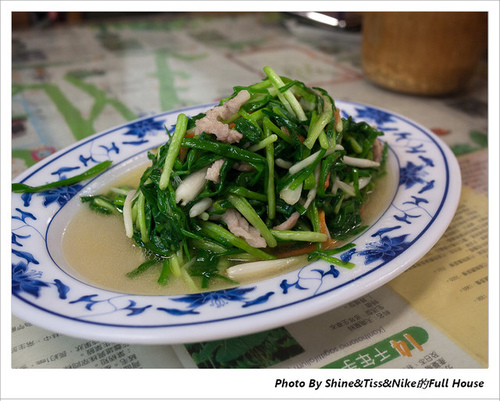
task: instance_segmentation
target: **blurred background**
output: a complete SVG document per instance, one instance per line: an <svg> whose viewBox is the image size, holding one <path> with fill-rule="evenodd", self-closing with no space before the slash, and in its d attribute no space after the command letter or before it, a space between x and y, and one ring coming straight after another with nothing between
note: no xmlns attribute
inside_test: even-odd
<svg viewBox="0 0 500 401"><path fill-rule="evenodd" d="M234 13L175 12L171 13L67 12L13 12L12 17L12 67L13 94L12 98L13 176L50 154L86 136L144 115L186 106L216 101L230 93L234 85L252 83L262 79L262 68L269 64L279 73L328 90L334 98L363 102L399 113L422 123L443 137L457 154L485 147L487 142L488 68L487 39L487 13L393 13L321 12L284 13L276 12Z"/></svg>

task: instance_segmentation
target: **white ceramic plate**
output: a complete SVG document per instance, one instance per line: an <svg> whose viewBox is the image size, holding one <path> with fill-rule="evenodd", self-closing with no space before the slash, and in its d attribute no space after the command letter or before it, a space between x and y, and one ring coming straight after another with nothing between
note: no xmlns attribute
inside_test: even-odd
<svg viewBox="0 0 500 401"><path fill-rule="evenodd" d="M393 171L393 194L383 212L370 228L352 241L357 245L340 256L356 264L350 271L321 261L277 277L231 289L185 296L146 296L125 294L101 289L87 284L65 267L61 251L61 235L66 222L81 204L78 199L83 192L96 190L145 161L146 150L165 142L167 137L164 127L171 128L180 112L194 116L214 105L196 106L140 119L95 135L49 157L22 174L16 181L35 186L76 175L101 161L113 160L113 168L88 182L37 194L12 194L12 313L38 326L71 336L102 341L151 344L197 342L237 336L270 329L308 318L340 306L378 288L409 268L429 250L442 235L453 217L460 197L461 183L459 166L452 152L435 135L416 123L394 113L363 104L336 101L344 115L373 124L386 134L382 138L390 147L389 166Z"/></svg>

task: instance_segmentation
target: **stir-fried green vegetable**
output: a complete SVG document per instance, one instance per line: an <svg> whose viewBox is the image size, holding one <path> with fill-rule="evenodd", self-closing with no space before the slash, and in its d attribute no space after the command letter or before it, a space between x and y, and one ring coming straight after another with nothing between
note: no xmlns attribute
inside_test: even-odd
<svg viewBox="0 0 500 401"><path fill-rule="evenodd" d="M102 172L108 168L112 163L111 161L106 161L99 163L82 173L73 177L57 181L47 184L35 187L29 186L25 184L19 183L12 183L12 191L15 193L30 193L41 192L60 187L67 186L74 184L96 175Z"/></svg>
<svg viewBox="0 0 500 401"><path fill-rule="evenodd" d="M193 117L180 114L169 141L149 154L151 164L143 173L139 187L126 192L123 188L109 194L83 198L97 211L123 214L127 235L146 251L149 260L127 275L132 278L155 264L161 264L160 284L167 284L171 276L183 277L194 290L208 288L213 278L233 282L242 278L268 273L280 267L280 259L286 265L320 259L348 268L354 267L334 257L336 244L364 230L360 209L374 188L376 176L382 171L386 153L376 138L383 134L365 123L342 117L333 100L324 89L308 87L301 82L278 76L270 67L265 67L266 78L255 85L234 87L234 93L213 109Z"/></svg>
<svg viewBox="0 0 500 401"><path fill-rule="evenodd" d="M339 245L364 230L361 208L376 185L375 178L383 172L387 149L377 139L382 133L365 123L342 117L333 100L324 89L307 87L304 83L279 76L269 67L264 67L266 78L254 85L234 87L233 94L205 113L190 117L180 113L169 141L147 155L152 163L143 173L138 188L118 187L105 194L81 197L93 211L122 216L126 234L144 249L148 260L126 275L132 279L155 265L161 265L158 284L166 285L172 276L185 280L193 292L209 288L213 279L233 284L242 279L270 274L284 267L289 268L319 259L348 269L354 266L333 256L353 245ZM75 183L103 171L111 162L104 162L75 177L39 187L16 184L11 185L14 192L37 192Z"/></svg>

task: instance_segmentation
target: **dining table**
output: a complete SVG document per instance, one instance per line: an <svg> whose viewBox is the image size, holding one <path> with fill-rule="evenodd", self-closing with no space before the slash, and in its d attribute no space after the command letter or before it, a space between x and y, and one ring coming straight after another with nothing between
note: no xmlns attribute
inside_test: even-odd
<svg viewBox="0 0 500 401"><path fill-rule="evenodd" d="M480 54L472 75L463 89L441 94L413 93L385 87L366 76L363 55L365 14L357 12L305 13L284 12L132 12L30 13L12 27L11 144L11 181L44 159L97 133L158 113L218 102L231 94L236 85L249 85L265 78L263 68L270 65L279 74L326 90L334 100L370 105L421 124L450 149L460 168L461 186L457 209L443 235L426 254L404 272L378 288L327 312L262 333L181 344L136 344L74 337L40 327L12 314L10 363L13 370L74 369L259 369L374 369L425 370L425 374L442 370L485 372L493 365L491 328L489 317L493 286L489 278L489 129L490 107L488 47ZM273 391L281 386L273 381Z"/></svg>

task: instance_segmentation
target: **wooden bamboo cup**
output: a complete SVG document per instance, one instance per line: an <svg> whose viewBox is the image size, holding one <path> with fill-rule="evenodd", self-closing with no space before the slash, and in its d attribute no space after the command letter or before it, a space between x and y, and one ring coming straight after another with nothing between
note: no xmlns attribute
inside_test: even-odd
<svg viewBox="0 0 500 401"><path fill-rule="evenodd" d="M406 93L426 95L440 95L458 91L466 87L474 73L480 59L485 53L487 46L487 13L475 12L375 12L363 14L362 37L362 67L365 78L382 87Z"/></svg>

